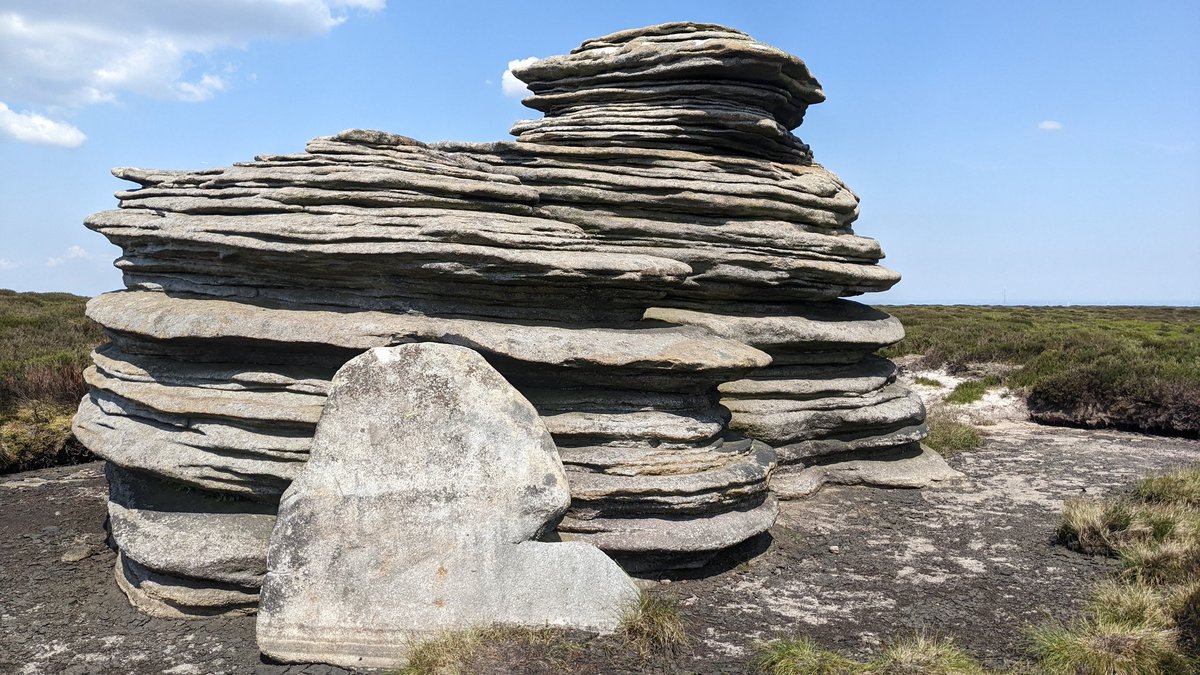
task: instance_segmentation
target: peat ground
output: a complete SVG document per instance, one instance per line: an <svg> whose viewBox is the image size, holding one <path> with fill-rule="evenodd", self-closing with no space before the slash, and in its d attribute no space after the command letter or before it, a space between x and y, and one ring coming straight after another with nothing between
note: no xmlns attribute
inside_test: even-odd
<svg viewBox="0 0 1200 675"><path fill-rule="evenodd" d="M809 635L825 646L853 655L868 656L890 637L921 630L951 637L990 667L1006 669L1023 663L1023 628L1047 617L1067 618L1077 612L1089 587L1107 572L1107 560L1076 554L1051 541L1063 497L1120 491L1142 476L1200 460L1200 441L1117 432L1044 427L1028 422L1003 421L985 428L986 446L951 458L967 480L922 491L830 486L811 499L784 504L778 524L770 533L699 572L676 575L652 588L678 601L692 636L692 646L670 659L641 660L611 637L556 650L552 661L533 648L493 656L478 672L663 672L742 673L757 641L790 634ZM255 646L253 617L176 621L151 618L132 610L112 580L114 555L104 543L105 485L99 462L6 475L0 481L0 673L314 673L345 672L323 666L286 666L262 662Z"/></svg>

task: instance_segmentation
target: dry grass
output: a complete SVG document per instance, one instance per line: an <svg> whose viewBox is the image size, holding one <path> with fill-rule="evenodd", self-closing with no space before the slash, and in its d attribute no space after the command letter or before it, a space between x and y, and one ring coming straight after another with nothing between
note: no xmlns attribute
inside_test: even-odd
<svg viewBox="0 0 1200 675"><path fill-rule="evenodd" d="M939 408L933 408L929 413L926 419L926 423L929 429L929 435L923 443L947 458L961 451L974 449L982 446L984 441L982 433L975 427L961 422L952 415Z"/></svg>
<svg viewBox="0 0 1200 675"><path fill-rule="evenodd" d="M1193 672L1192 665L1179 649L1177 630L1145 624L1106 621L1093 618L1086 618L1068 624L1048 623L1034 628L1029 635L1032 650L1044 672L1053 675L1180 675Z"/></svg>
<svg viewBox="0 0 1200 675"><path fill-rule="evenodd" d="M394 672L398 675L463 675L468 672L469 663L476 655L487 631L483 629L447 632L436 637L419 642L410 649L406 664Z"/></svg>
<svg viewBox="0 0 1200 675"><path fill-rule="evenodd" d="M980 400L989 388L996 386L1000 383L999 379L993 376L989 376L981 379L969 380L960 383L945 397L944 402L952 404L968 404Z"/></svg>
<svg viewBox="0 0 1200 675"><path fill-rule="evenodd" d="M70 437L69 422L75 407L86 391L81 371L88 365L90 352L103 339L99 327L83 316L85 298L61 293L17 293L0 288L0 472L23 470L84 461L92 456Z"/></svg>
<svg viewBox="0 0 1200 675"><path fill-rule="evenodd" d="M1171 629L1175 624L1173 609L1174 601L1170 598L1171 592L1142 582L1125 583L1109 580L1102 583L1095 588L1089 603L1088 611L1096 621L1112 625L1137 625Z"/></svg>
<svg viewBox="0 0 1200 675"><path fill-rule="evenodd" d="M1187 655L1200 647L1200 511L1194 498L1200 491L1200 469L1192 467L1140 481L1128 498L1067 500L1059 530L1060 540L1081 551L1118 557L1121 565L1118 578L1097 586L1085 615L1070 623L1051 622L1034 628L1029 635L1031 647L1046 672L1097 675L1194 673L1200 664Z"/></svg>
<svg viewBox="0 0 1200 675"><path fill-rule="evenodd" d="M879 656L867 662L856 661L821 647L809 637L774 640L760 644L750 664L750 671L761 675L985 675L986 671L981 664L960 648L949 638L933 638L921 632L910 636L897 639L888 644Z"/></svg>
<svg viewBox="0 0 1200 675"><path fill-rule="evenodd" d="M19 471L63 464L70 464L88 460L91 456L74 439L71 433L71 420L75 410L74 406L51 402L27 401L20 404L15 411L0 419L0 471Z"/></svg>
<svg viewBox="0 0 1200 675"><path fill-rule="evenodd" d="M491 665L500 659L511 656L514 652L537 655L533 660L547 672L567 672L570 657L582 649L581 645L568 639L559 631L552 629L539 629L505 626L494 626L462 631L450 631L415 644L410 650L406 664L392 673L396 675L465 675L481 671L480 665Z"/></svg>
<svg viewBox="0 0 1200 675"><path fill-rule="evenodd" d="M676 602L671 599L643 591L635 604L626 610L622 618L619 634L631 648L643 657L651 655L672 655L688 646L689 638L686 627Z"/></svg>
<svg viewBox="0 0 1200 675"><path fill-rule="evenodd" d="M1179 470L1165 475L1147 478L1139 482L1133 490L1134 495L1143 501L1150 502L1180 504L1195 508L1200 508L1200 465Z"/></svg>
<svg viewBox="0 0 1200 675"><path fill-rule="evenodd" d="M949 638L932 638L923 633L918 633L910 637L898 639L887 646L881 656L868 664L868 672L893 675L984 675L985 669L974 659Z"/></svg>
<svg viewBox="0 0 1200 675"><path fill-rule="evenodd" d="M819 646L815 641L807 637L799 637L792 639L778 639L761 644L752 658L750 671L762 675L856 675L864 672L865 665Z"/></svg>
<svg viewBox="0 0 1200 675"><path fill-rule="evenodd" d="M1080 497L1064 500L1063 512L1057 532L1059 541L1070 547L1085 553L1110 555L1115 552L1114 534L1126 530L1133 519L1129 505L1123 501L1107 501L1094 498Z"/></svg>

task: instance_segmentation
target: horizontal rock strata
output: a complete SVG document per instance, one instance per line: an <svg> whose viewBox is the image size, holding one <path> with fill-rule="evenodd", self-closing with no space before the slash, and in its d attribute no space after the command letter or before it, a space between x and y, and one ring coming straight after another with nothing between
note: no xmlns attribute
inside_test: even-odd
<svg viewBox="0 0 1200 675"><path fill-rule="evenodd" d="M122 550L121 583L135 603L159 614L240 611L252 607L278 498L303 467L336 370L371 348L427 341L476 350L534 405L558 447L570 483L571 505L557 529L558 538L593 542L632 571L696 564L771 527L776 511L771 472L805 473L807 486L858 475L886 484L889 468L925 435L921 404L894 382L893 368L872 352L903 337L895 319L842 298L889 288L900 277L877 263L884 257L876 240L854 234L859 199L790 132L824 95L800 60L720 25L670 24L605 36L515 72L533 91L526 103L545 116L515 125L516 142L427 144L385 132L353 130L311 141L304 151L199 171L114 170L140 187L118 193L120 209L93 214L85 223L119 246L126 290L94 298L87 310L110 338L96 353L75 425L79 439L113 466L114 537ZM238 567L197 554L184 566L173 556L195 543L196 530L237 540ZM836 471L840 460L870 463L871 471Z"/></svg>

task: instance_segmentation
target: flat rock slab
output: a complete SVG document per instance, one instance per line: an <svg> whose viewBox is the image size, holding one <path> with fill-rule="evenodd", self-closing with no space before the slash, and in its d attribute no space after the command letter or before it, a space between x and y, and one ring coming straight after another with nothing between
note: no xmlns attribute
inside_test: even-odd
<svg viewBox="0 0 1200 675"><path fill-rule="evenodd" d="M1082 608L1088 589L1110 569L1105 559L1080 555L1051 542L1063 497L1123 490L1141 476L1200 460L1200 442L1111 431L1088 431L1008 422L984 428L989 442L983 448L961 454L950 462L969 479L919 490L829 486L807 500L781 503L779 523L757 545L761 555L744 565L734 557L655 589L680 601L694 644L673 666L637 661L613 638L596 638L572 652L567 665L573 675L660 672L743 673L756 641L786 634L808 635L824 645L865 657L891 637L922 628L951 637L1000 672L1022 663L1024 627L1047 616L1068 618ZM0 476L0 672L50 673L236 673L240 675L345 674L348 670L332 666L265 663L254 640L255 617L220 617L181 621L149 617L135 610L111 581L116 554L103 545L107 495L100 463ZM562 664L547 664L540 653L501 655L481 673L562 673ZM78 541L93 546L96 554L72 564L60 560Z"/></svg>
<svg viewBox="0 0 1200 675"><path fill-rule="evenodd" d="M347 363L335 376L327 404L318 423L308 464L284 494L268 551L268 572L262 588L256 635L263 653L282 661L383 668L402 664L413 645L441 633L499 624L538 627L548 626L610 632L617 628L622 612L638 599L636 586L615 563L589 543L533 541L553 529L571 503L567 481L555 444L534 407L476 352L462 347L437 343L373 349Z"/></svg>

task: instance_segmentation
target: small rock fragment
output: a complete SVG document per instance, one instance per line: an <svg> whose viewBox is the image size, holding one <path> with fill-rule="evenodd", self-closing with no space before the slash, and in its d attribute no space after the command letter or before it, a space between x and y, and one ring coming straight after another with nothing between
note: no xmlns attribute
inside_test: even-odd
<svg viewBox="0 0 1200 675"><path fill-rule="evenodd" d="M73 563L81 561L93 555L95 552L91 546L84 544L79 544L71 547L61 556L61 561L65 563Z"/></svg>

